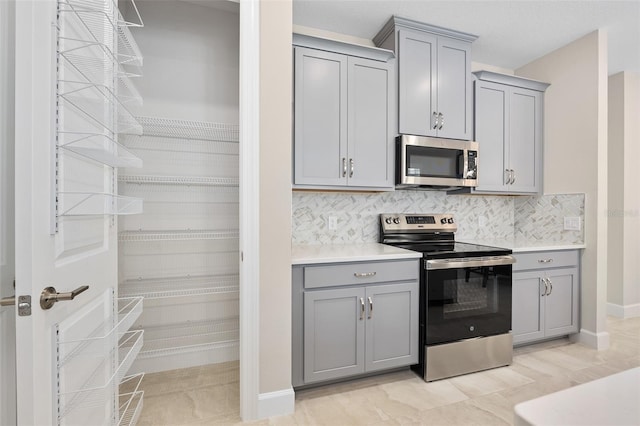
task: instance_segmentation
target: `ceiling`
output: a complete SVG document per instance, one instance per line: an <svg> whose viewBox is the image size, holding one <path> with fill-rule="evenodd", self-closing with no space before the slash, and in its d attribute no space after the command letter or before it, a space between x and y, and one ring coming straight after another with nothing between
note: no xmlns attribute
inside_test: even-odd
<svg viewBox="0 0 640 426"><path fill-rule="evenodd" d="M293 23L299 25L340 33L371 40L392 14L452 29L474 34L480 37L473 43L473 61L510 69L518 68L597 29L606 29L608 34L608 56L609 74L625 71L640 72L640 0L615 1L523 0L477 0L473 1L397 0L378 1L364 0L293 0Z"/></svg>

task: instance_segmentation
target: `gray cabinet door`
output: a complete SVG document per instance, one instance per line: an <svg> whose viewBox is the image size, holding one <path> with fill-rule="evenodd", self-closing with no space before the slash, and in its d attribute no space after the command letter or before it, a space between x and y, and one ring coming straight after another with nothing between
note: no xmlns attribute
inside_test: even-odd
<svg viewBox="0 0 640 426"><path fill-rule="evenodd" d="M418 362L418 305L418 282L366 287L367 314L366 329L365 371L372 371L414 364Z"/></svg>
<svg viewBox="0 0 640 426"><path fill-rule="evenodd" d="M438 81L437 92L437 113L442 114L437 133L439 137L467 140L471 139L471 104L472 96L471 73L471 47L470 43L444 37L438 37L437 54L437 77Z"/></svg>
<svg viewBox="0 0 640 426"><path fill-rule="evenodd" d="M393 187L393 137L390 129L391 119L390 111L394 104L392 97L392 63L388 63L360 58L348 57L348 169L348 186Z"/></svg>
<svg viewBox="0 0 640 426"><path fill-rule="evenodd" d="M544 322L544 314L545 308L542 294L546 291L540 277L540 272L533 271L531 272L525 272L513 273L512 284L512 323L513 343L516 344L539 339L545 337Z"/></svg>
<svg viewBox="0 0 640 426"><path fill-rule="evenodd" d="M436 110L436 102L437 80L436 72L437 36L426 33L402 29L398 33L398 53L399 91L398 96L399 108L399 133L404 134L431 136L436 136L438 132L434 129L435 121L433 114Z"/></svg>
<svg viewBox="0 0 640 426"><path fill-rule="evenodd" d="M306 384L343 377L364 372L364 346L366 313L364 309L365 297L365 288L350 288L348 289L309 291L304 293L304 380Z"/></svg>
<svg viewBox="0 0 640 426"><path fill-rule="evenodd" d="M332 186L337 185L346 185L347 181L343 168L347 160L347 56L318 50L295 47L295 73L294 96L295 100L294 151L294 183L302 185L307 184Z"/></svg>
<svg viewBox="0 0 640 426"><path fill-rule="evenodd" d="M508 138L509 128L508 114L509 106L509 91L508 86L477 80L475 84L475 139L479 145L480 154L478 162L478 182L477 191L492 191L497 192L506 190L506 174L508 167L507 159L509 154Z"/></svg>
<svg viewBox="0 0 640 426"><path fill-rule="evenodd" d="M541 180L542 113L542 92L519 88L511 88L510 105L509 111L510 115L509 136L510 149L509 154L509 163L513 173L514 181L509 187L509 192L530 193L539 192Z"/></svg>
<svg viewBox="0 0 640 426"><path fill-rule="evenodd" d="M544 297L545 301L545 336L550 337L569 334L578 331L578 286L577 282L578 272L577 268L563 268L561 269L547 271L545 275L549 283L548 295Z"/></svg>

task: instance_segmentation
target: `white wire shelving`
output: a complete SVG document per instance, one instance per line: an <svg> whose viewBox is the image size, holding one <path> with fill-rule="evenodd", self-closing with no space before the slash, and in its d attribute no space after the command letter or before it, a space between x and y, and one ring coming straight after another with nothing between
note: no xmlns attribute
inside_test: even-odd
<svg viewBox="0 0 640 426"><path fill-rule="evenodd" d="M222 275L208 275L148 278L126 279L120 283L119 294L126 297L143 297L146 299L155 299L179 297L212 295L216 294L235 295L239 293L239 274L224 274Z"/></svg>
<svg viewBox="0 0 640 426"><path fill-rule="evenodd" d="M58 155L66 152L75 154L112 168L125 167L142 167L142 160L118 142L118 135L127 134L140 135L143 129L130 110L142 105L142 98L130 78L142 75L140 69L143 63L142 54L130 31L131 26L142 27L143 23L134 0L57 0L56 85L56 131L55 182L57 195L52 201L55 205L55 225L52 220L52 232L57 232L60 218L71 216L136 214L142 212L142 199L118 196L113 178L105 181L103 190L90 193L71 192L72 184L66 185L65 175L74 176L78 157ZM125 20L117 5L126 3L138 21L132 22ZM95 173L83 166L78 166L86 173ZM104 169L94 168L95 172L105 174Z"/></svg>
<svg viewBox="0 0 640 426"><path fill-rule="evenodd" d="M102 315L102 305L97 305L79 321L73 322L68 326L55 324L56 361L57 415L59 424L77 423L86 414L101 413L93 408L105 407L118 385L125 377L143 346L143 330L128 331L142 312L142 298L118 299L112 316L105 319L102 325L87 334L92 315Z"/></svg>
<svg viewBox="0 0 640 426"><path fill-rule="evenodd" d="M141 136L127 135L122 139L122 144L145 160L145 167L138 173L124 170L117 178L124 193L142 197L152 206L141 217L126 218L119 234L121 277L119 291L121 295L143 297L150 302L145 315L137 325L145 331L145 344L134 367L141 371L159 371L234 360L238 360L238 300L239 296L238 251L239 238L238 223L230 216L238 211L238 179L239 132L237 124L219 123L137 116L144 132Z"/></svg>
<svg viewBox="0 0 640 426"><path fill-rule="evenodd" d="M239 138L239 126L235 124L206 122L154 117L136 117L144 129L145 135L163 137L193 140L238 142Z"/></svg>
<svg viewBox="0 0 640 426"><path fill-rule="evenodd" d="M144 391L140 390L140 385L144 375L143 373L123 378L119 386L120 390L119 399L119 415L118 426L132 426L136 424L142 411Z"/></svg>
<svg viewBox="0 0 640 426"><path fill-rule="evenodd" d="M221 177L199 176L171 176L149 175L119 175L118 180L121 182L136 184L150 184L200 186L220 186L235 187L239 186L239 178L235 177Z"/></svg>
<svg viewBox="0 0 640 426"><path fill-rule="evenodd" d="M59 207L58 216L76 216L113 215L125 215L142 213L143 207L142 199L138 198L102 193L72 192L58 192L58 199Z"/></svg>
<svg viewBox="0 0 640 426"><path fill-rule="evenodd" d="M150 327L145 331L152 337L146 341L144 346L139 355L140 359L149 358L219 349L237 348L239 344L239 321L237 317L195 322L188 322L161 327Z"/></svg>
<svg viewBox="0 0 640 426"><path fill-rule="evenodd" d="M215 240L239 239L239 231L235 230L177 230L175 231L124 231L119 234L119 241L124 243L129 242L145 242L160 241Z"/></svg>

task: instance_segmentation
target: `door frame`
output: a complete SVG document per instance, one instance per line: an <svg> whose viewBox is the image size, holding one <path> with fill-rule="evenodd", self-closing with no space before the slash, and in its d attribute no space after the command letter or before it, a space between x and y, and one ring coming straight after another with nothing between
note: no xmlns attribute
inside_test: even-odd
<svg viewBox="0 0 640 426"><path fill-rule="evenodd" d="M239 231L240 253L240 357L240 414L243 422L258 419L259 382L259 272L259 229L260 214L259 205L260 110L260 0L241 0L240 5L240 141L239 147L240 155L240 227Z"/></svg>

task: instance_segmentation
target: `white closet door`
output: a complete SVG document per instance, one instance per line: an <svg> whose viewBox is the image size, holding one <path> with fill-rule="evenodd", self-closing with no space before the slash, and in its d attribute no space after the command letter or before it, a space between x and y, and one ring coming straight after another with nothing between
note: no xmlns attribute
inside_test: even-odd
<svg viewBox="0 0 640 426"><path fill-rule="evenodd" d="M31 297L31 313L22 317L16 308L17 408L18 425L68 424L69 414L77 407L83 406L82 424L112 424L118 421L117 385L101 387L103 392L96 405L82 405L81 398L61 397L75 385L59 375L61 368L66 368L66 375L85 385L104 372L110 375L114 365L104 368L91 366L96 358L77 358L74 364L61 365L60 346L56 341L72 340L79 336L68 334L77 332L88 336L95 335L106 324L115 321L113 300L117 283L116 222L111 216L101 214L66 217L57 217L55 206L61 187L68 190L81 187L90 192L111 187L113 169L72 154L66 155L56 151L56 127L61 117L56 118L55 64L56 34L56 0L35 1L23 0L16 4L16 89L15 165L16 221L15 225L16 251L16 297ZM41 292L47 287L53 287L60 292L68 292L86 285L90 288L72 300L55 303L49 310L40 306ZM116 332L114 339L105 339L100 349L117 361L119 353L114 346L120 338ZM104 384L112 383L107 378L99 380ZM63 398L69 403L60 405ZM72 353L68 345L64 351ZM88 372L96 372L90 378Z"/></svg>

